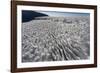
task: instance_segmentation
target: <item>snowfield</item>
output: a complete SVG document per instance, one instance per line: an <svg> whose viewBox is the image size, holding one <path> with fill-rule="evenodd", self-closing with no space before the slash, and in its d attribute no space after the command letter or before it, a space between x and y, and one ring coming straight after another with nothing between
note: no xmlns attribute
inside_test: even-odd
<svg viewBox="0 0 100 73"><path fill-rule="evenodd" d="M90 53L90 20L89 16L80 16L60 17L52 17L46 16L48 17L38 17L33 20L28 22L22 23L22 62L38 62L49 61L53 61L76 60L89 59Z"/></svg>

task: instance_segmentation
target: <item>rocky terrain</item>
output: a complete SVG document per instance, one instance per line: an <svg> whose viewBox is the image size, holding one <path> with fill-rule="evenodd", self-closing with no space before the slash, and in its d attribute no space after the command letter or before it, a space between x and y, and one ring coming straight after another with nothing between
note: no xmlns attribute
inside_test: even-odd
<svg viewBox="0 0 100 73"><path fill-rule="evenodd" d="M89 59L90 54L89 50L90 52L90 20L88 16L80 16L60 17L52 17L47 16L43 17L38 17L33 20L28 22L22 23L22 62L35 62L52 61L57 61L72 60L76 60Z"/></svg>

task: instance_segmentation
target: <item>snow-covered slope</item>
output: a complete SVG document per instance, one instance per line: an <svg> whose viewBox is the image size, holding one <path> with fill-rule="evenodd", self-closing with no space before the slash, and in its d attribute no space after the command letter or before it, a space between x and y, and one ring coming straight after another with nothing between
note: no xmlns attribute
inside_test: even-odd
<svg viewBox="0 0 100 73"><path fill-rule="evenodd" d="M84 17L79 16L75 17L76 16L72 17L38 17L35 19L29 22L22 23L22 62L32 62L49 61L55 61L72 60L89 59L89 58L90 52L89 54L90 48L90 25L89 27L90 23L89 18L88 16L82 16Z"/></svg>

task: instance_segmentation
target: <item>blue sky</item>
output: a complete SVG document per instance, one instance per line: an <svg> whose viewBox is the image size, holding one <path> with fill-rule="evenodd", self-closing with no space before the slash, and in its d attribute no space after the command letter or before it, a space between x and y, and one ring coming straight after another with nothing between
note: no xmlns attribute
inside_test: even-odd
<svg viewBox="0 0 100 73"><path fill-rule="evenodd" d="M83 13L69 12L63 12L49 11L38 11L26 10L22 10L22 22L26 22L32 20L36 17L50 16L53 17L62 17L75 16L90 16L90 14L88 13Z"/></svg>
<svg viewBox="0 0 100 73"><path fill-rule="evenodd" d="M37 11L35 12L43 13L49 16L56 16L57 17L62 16L66 17L67 16L89 16L91 14L89 13L82 13L70 12L62 12L50 11Z"/></svg>

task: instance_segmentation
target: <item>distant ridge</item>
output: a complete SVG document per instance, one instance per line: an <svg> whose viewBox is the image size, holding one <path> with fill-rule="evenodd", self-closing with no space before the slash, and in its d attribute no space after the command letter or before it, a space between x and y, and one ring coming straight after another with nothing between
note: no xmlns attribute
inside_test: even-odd
<svg viewBox="0 0 100 73"><path fill-rule="evenodd" d="M22 10L22 22L27 22L32 20L36 17L48 16L48 15L34 11L28 10Z"/></svg>

